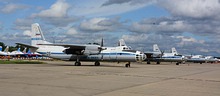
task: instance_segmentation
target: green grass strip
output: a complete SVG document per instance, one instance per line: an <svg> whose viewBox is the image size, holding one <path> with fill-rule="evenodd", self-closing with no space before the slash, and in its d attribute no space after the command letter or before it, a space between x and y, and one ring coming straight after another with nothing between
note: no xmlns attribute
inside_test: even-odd
<svg viewBox="0 0 220 96"><path fill-rule="evenodd" d="M34 61L20 60L9 60L11 61L5 60L0 60L0 64L46 64L43 62L38 61Z"/></svg>

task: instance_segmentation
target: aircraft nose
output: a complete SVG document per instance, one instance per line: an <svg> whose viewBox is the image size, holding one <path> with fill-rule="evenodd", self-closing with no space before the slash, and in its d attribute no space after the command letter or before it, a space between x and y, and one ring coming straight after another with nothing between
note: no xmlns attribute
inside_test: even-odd
<svg viewBox="0 0 220 96"><path fill-rule="evenodd" d="M137 61L141 62L145 60L146 59L146 55L142 52L138 52L137 57L136 56Z"/></svg>

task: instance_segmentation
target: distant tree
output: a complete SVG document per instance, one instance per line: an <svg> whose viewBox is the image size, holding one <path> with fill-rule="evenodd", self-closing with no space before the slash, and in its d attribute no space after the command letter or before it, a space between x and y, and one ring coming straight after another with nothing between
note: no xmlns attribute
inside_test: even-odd
<svg viewBox="0 0 220 96"><path fill-rule="evenodd" d="M2 42L0 42L0 46L2 46L2 50L4 50L6 47L4 43Z"/></svg>
<svg viewBox="0 0 220 96"><path fill-rule="evenodd" d="M19 47L21 51L23 51L25 47L17 45L15 46L9 46L9 52L16 51L18 50ZM2 42L0 42L0 46L2 46L2 50L4 50L7 46Z"/></svg>

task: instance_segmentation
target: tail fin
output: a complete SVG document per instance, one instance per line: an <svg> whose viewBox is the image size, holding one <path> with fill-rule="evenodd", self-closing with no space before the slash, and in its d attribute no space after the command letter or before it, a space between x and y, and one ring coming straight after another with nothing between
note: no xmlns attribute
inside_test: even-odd
<svg viewBox="0 0 220 96"><path fill-rule="evenodd" d="M20 50L20 46L17 50L18 52L22 52Z"/></svg>
<svg viewBox="0 0 220 96"><path fill-rule="evenodd" d="M31 28L32 33L31 38L31 45L34 46L39 46L36 44L47 44L50 42L46 42L42 31L41 30L40 25L38 23L34 23L33 25L32 23L32 30Z"/></svg>
<svg viewBox="0 0 220 96"><path fill-rule="evenodd" d="M177 55L178 55L178 54L177 50L173 47L171 50L171 52Z"/></svg>
<svg viewBox="0 0 220 96"><path fill-rule="evenodd" d="M27 53L30 54L31 54L30 48Z"/></svg>
<svg viewBox="0 0 220 96"><path fill-rule="evenodd" d="M0 46L0 51L2 51L2 46Z"/></svg>
<svg viewBox="0 0 220 96"><path fill-rule="evenodd" d="M25 46L25 49L21 52L26 53L27 53L26 50L27 52L27 48Z"/></svg>
<svg viewBox="0 0 220 96"><path fill-rule="evenodd" d="M126 46L126 44L124 40L125 39L120 39L118 43L118 46Z"/></svg>
<svg viewBox="0 0 220 96"><path fill-rule="evenodd" d="M161 52L157 44L154 44L153 47L153 51L156 52Z"/></svg>
<svg viewBox="0 0 220 96"><path fill-rule="evenodd" d="M4 51L4 52L8 52L9 50L9 46L7 46Z"/></svg>

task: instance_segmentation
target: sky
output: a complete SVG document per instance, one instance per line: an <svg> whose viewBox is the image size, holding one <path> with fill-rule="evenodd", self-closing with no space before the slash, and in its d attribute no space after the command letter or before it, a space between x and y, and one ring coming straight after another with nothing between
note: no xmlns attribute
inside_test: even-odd
<svg viewBox="0 0 220 96"><path fill-rule="evenodd" d="M4 42L6 45L13 46L18 42L23 43L30 44L31 23L39 23L46 39L51 42L58 43L83 44L97 42L97 43L101 42L101 38L104 38L104 46L117 46L118 39L124 39L127 45L132 47L133 49L143 51L152 51L153 44L158 44L161 50L168 52L170 51L172 47L175 47L179 53L188 55L195 54L207 55L220 56L220 14L220 0L0 0L0 42Z"/></svg>

